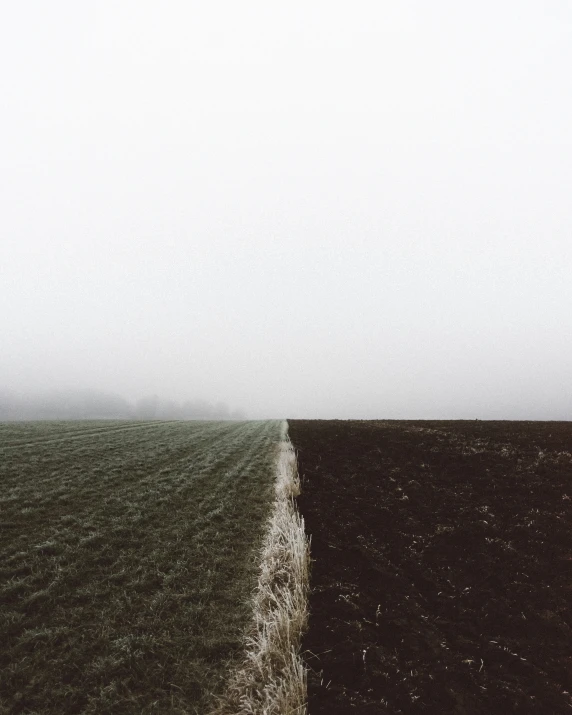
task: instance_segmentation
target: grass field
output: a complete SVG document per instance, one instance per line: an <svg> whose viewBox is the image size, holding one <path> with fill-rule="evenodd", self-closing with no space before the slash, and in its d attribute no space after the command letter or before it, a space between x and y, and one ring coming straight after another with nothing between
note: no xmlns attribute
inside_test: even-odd
<svg viewBox="0 0 572 715"><path fill-rule="evenodd" d="M212 697L224 688L230 661L238 655L243 631L251 616L250 596L257 580L257 557L274 496L276 451L280 436L280 421L234 423L152 422L0 423L0 565L0 713L204 713Z"/></svg>

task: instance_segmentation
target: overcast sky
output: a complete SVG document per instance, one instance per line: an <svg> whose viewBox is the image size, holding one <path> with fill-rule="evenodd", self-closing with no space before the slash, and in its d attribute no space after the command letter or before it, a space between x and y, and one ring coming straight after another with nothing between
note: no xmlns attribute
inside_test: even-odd
<svg viewBox="0 0 572 715"><path fill-rule="evenodd" d="M119 392L129 399L154 392L166 398L223 400L255 417L572 418L572 4L566 0L394 1L200 1L100 0L96 2L25 0L2 4L0 24L0 387L23 391L51 388L95 388Z"/></svg>

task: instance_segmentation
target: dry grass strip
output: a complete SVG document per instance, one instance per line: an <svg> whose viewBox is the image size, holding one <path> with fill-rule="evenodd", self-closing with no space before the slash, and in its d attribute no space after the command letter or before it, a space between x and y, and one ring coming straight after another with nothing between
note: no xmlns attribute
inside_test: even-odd
<svg viewBox="0 0 572 715"><path fill-rule="evenodd" d="M304 523L295 506L294 498L300 491L295 453L287 435L288 424L284 421L277 464L276 498L262 550L259 579L253 602L253 622L246 638L246 658L231 676L227 691L211 715L306 715L306 670L300 657L300 640L307 623L308 614L307 605L309 577L309 544L305 534Z"/></svg>

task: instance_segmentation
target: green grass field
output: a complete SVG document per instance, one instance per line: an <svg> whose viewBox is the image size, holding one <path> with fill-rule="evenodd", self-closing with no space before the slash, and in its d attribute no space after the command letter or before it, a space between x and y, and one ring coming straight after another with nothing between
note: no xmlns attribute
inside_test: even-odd
<svg viewBox="0 0 572 715"><path fill-rule="evenodd" d="M239 652L242 632L251 616L250 596L257 579L257 553L273 498L276 451L280 435L280 421L259 422L81 422L0 424L0 643L0 713L204 713L213 694L222 692L230 662Z"/></svg>

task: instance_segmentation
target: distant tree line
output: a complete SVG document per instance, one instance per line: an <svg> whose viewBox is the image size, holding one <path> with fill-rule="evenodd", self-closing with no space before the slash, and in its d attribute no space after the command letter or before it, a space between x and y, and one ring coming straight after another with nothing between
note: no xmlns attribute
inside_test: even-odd
<svg viewBox="0 0 572 715"><path fill-rule="evenodd" d="M246 419L246 415L240 410L231 410L224 402L210 403L204 400L188 400L181 403L174 401L161 399L156 396L149 396L135 402L133 416L137 419L180 419L187 420L191 419L202 420L241 420Z"/></svg>
<svg viewBox="0 0 572 715"><path fill-rule="evenodd" d="M246 419L246 415L240 410L230 410L226 403L218 402L213 404L203 400L188 400L183 402L161 399L155 395L142 398L133 403L115 394L91 390L65 391L61 390L32 395L17 395L8 391L0 391L0 421L57 419L64 420L90 419L193 420L239 420Z"/></svg>

